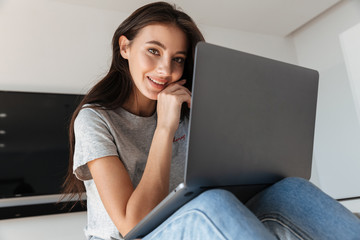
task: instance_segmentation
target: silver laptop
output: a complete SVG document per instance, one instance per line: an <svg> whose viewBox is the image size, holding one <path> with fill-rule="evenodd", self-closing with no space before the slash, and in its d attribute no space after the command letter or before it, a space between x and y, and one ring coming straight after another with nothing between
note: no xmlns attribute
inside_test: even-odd
<svg viewBox="0 0 360 240"><path fill-rule="evenodd" d="M179 208L205 190L213 188L224 188L234 193L240 200L244 202L266 187L286 177L299 177L310 179L311 169L316 108L319 76L317 71L242 52L202 42L197 45L196 49L192 93L192 106L190 114L190 125L188 135L188 145L184 181L175 189L138 224L124 238L131 239L144 237L159 225Z"/></svg>

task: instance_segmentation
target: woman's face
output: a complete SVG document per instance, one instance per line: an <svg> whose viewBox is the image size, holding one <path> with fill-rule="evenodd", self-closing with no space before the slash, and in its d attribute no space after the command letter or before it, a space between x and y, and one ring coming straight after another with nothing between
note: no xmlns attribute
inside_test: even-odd
<svg viewBox="0 0 360 240"><path fill-rule="evenodd" d="M185 60L187 55L187 39L185 33L179 28L170 24L152 24L154 25L149 25L140 30L136 37L131 42L122 35L119 40L121 55L128 60L130 72L136 88L136 95L140 94L150 100L157 100L157 95L171 83L179 80L183 73Z"/></svg>

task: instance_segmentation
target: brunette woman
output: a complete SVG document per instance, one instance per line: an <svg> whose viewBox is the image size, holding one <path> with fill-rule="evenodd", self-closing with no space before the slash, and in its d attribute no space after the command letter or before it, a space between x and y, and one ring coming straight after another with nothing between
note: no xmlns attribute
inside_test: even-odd
<svg viewBox="0 0 360 240"><path fill-rule="evenodd" d="M85 232L88 239L119 239L128 232L162 200L182 180L186 148L186 140L180 137L187 133L188 123L188 113L191 106L191 87L195 44L204 39L198 28L189 16L168 3L158 2L143 6L130 15L117 29L113 38L113 57L109 71L105 77L91 89L73 115L70 131L71 151L69 170L65 185L65 193L77 194L79 198L86 191L87 200L88 222ZM188 203L143 239L351 239L360 238L360 222L354 215L304 179L290 178L277 183L250 200L246 207L229 192L222 190L213 190L207 191ZM182 140L173 142L177 138Z"/></svg>

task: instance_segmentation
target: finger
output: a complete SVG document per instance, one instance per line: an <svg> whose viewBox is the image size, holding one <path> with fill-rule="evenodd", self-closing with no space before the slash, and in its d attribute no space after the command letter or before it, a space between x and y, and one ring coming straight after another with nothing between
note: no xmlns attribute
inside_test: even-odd
<svg viewBox="0 0 360 240"><path fill-rule="evenodd" d="M184 79L182 80L181 80L171 83L167 86L166 86L165 90L167 88L171 89L179 86L183 86L186 82L186 80Z"/></svg>
<svg viewBox="0 0 360 240"><path fill-rule="evenodd" d="M189 108L190 108L191 102L191 96L185 91L178 91L175 93L173 93L173 96L175 96L179 102L181 104L185 102L187 103Z"/></svg>
<svg viewBox="0 0 360 240"><path fill-rule="evenodd" d="M181 86L182 84L182 86L188 81L185 79L178 81ZM190 97L192 95L190 90L188 88L184 87L184 89L187 89L185 90L189 93Z"/></svg>
<svg viewBox="0 0 360 240"><path fill-rule="evenodd" d="M186 91L190 96L192 95L191 91L187 88L183 86L182 85L180 89L182 89Z"/></svg>
<svg viewBox="0 0 360 240"><path fill-rule="evenodd" d="M184 84L182 80L181 82L176 82L169 85L164 89L161 91L170 92L168 93L174 92L180 89L183 89L188 92L188 93L191 97L191 93L190 90L180 84ZM187 81L185 80L184 80L185 82Z"/></svg>
<svg viewBox="0 0 360 240"><path fill-rule="evenodd" d="M183 79L172 83L167 86L168 87L172 87L172 88L176 86L182 86L187 82L185 81L187 80Z"/></svg>
<svg viewBox="0 0 360 240"><path fill-rule="evenodd" d="M179 88L172 91L171 93L175 95L186 94L190 96L191 98L191 93L187 88L183 87L181 88Z"/></svg>
<svg viewBox="0 0 360 240"><path fill-rule="evenodd" d="M179 95L180 100L183 104L185 101L190 109L191 107L191 96L187 94L181 94L183 95Z"/></svg>
<svg viewBox="0 0 360 240"><path fill-rule="evenodd" d="M184 85L186 83L186 79L182 79L175 82L177 84Z"/></svg>

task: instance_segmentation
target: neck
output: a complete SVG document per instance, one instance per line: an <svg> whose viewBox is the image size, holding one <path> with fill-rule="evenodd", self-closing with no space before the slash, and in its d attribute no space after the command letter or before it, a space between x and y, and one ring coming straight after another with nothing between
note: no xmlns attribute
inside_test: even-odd
<svg viewBox="0 0 360 240"><path fill-rule="evenodd" d="M140 94L133 93L129 98L123 105L122 107L127 111L135 115L143 117L148 117L152 116L155 111L156 107L156 101L154 100L149 99L145 97Z"/></svg>

